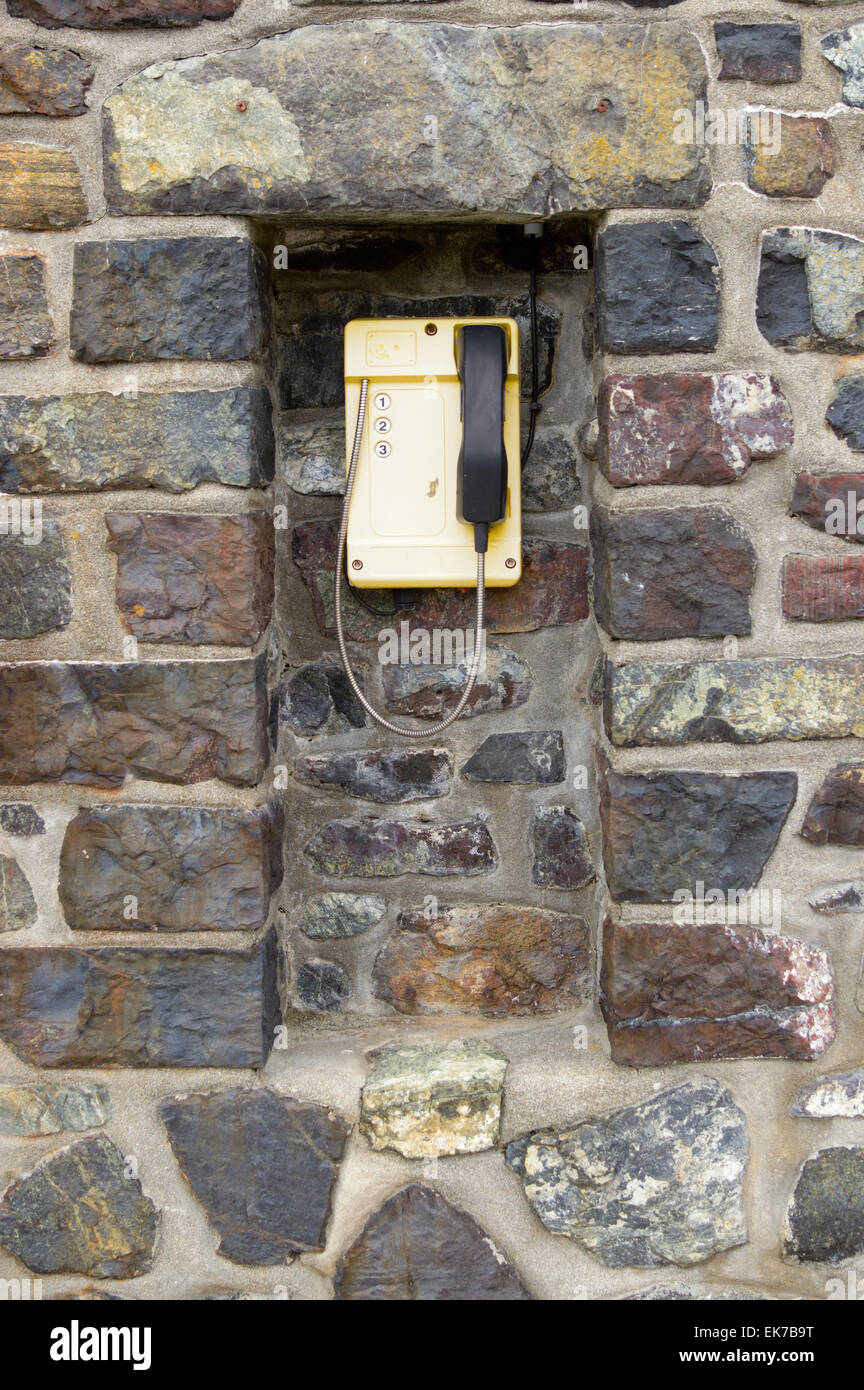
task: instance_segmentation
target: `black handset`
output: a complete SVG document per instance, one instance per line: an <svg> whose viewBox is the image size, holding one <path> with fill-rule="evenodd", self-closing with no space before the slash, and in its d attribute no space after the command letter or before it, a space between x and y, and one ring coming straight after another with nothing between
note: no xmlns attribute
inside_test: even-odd
<svg viewBox="0 0 864 1390"><path fill-rule="evenodd" d="M504 398L507 369L507 342L505 330L497 325L467 325L456 329L457 372L462 385L461 396L462 440L458 461L457 504L459 520L475 527L475 549L485 551L488 541L488 527L502 521L506 514L508 464L504 438Z"/></svg>

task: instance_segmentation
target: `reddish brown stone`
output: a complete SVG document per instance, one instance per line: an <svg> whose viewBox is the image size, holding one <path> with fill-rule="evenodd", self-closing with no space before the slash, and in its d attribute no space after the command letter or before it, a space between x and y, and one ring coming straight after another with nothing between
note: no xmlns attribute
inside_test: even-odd
<svg viewBox="0 0 864 1390"><path fill-rule="evenodd" d="M864 473L817 474L804 472L797 474L789 513L812 528L846 541L860 544L864 543Z"/></svg>
<svg viewBox="0 0 864 1390"><path fill-rule="evenodd" d="M749 601L756 570L756 553L746 530L726 511L715 507L610 512L601 506L591 511L591 536L594 559L594 610L598 621L614 638L653 642L686 636L710 637L751 632Z"/></svg>
<svg viewBox="0 0 864 1390"><path fill-rule="evenodd" d="M647 375L609 375L602 385L599 400L600 464L603 474L616 488L645 484L690 484L717 485L737 480L745 473L754 459L770 457L792 443L794 435L790 406L772 376L754 372L729 372L712 375L699 373Z"/></svg>
<svg viewBox="0 0 864 1390"><path fill-rule="evenodd" d="M70 50L45 48L32 45L17 45L0 49L0 115L32 113L46 116L69 117L85 114L87 110L85 95L93 77L93 70L89 63Z"/></svg>
<svg viewBox="0 0 864 1390"><path fill-rule="evenodd" d="M864 846L864 763L840 763L832 770L812 799L801 831L802 837L818 845Z"/></svg>
<svg viewBox="0 0 864 1390"><path fill-rule="evenodd" d="M206 19L219 20L232 17L241 0L7 0L10 15L30 20L47 28L69 27L103 29L126 27L168 27L197 25Z"/></svg>
<svg viewBox="0 0 864 1390"><path fill-rule="evenodd" d="M118 557L116 595L127 629L142 641L239 646L254 646L269 622L274 589L274 532L272 518L265 512L233 516L191 515L135 512L106 514L105 521L110 536L109 547Z"/></svg>
<svg viewBox="0 0 864 1390"><path fill-rule="evenodd" d="M511 588L487 589L487 631L500 633L530 631L543 627L582 621L589 615L587 592L587 548L578 545L532 537L523 539L523 570L520 582ZM333 576L339 520L328 518L305 522L294 528L293 557L313 598L316 620L323 633L331 637L335 631L333 612ZM396 615L393 626L406 619L412 632L415 628L471 629L474 621L475 590L421 589L417 605L408 612ZM347 638L366 641L376 637L386 623L370 613L343 591L343 620ZM386 612L393 596L371 592L363 597Z"/></svg>
<svg viewBox="0 0 864 1390"><path fill-rule="evenodd" d="M601 975L601 1006L607 1025L614 1061L628 1065L649 1066L716 1058L781 1057L804 1060L822 1053L834 1039L833 981L826 953L806 942L741 926L656 923L616 923L606 920Z"/></svg>
<svg viewBox="0 0 864 1390"><path fill-rule="evenodd" d="M393 821L373 820L363 821L351 820L333 821L323 826L304 847L304 854L319 873L339 877L393 877L410 873L434 875L473 875L490 873L497 867L498 861L494 843L485 821L477 818L467 822L445 824L416 820Z"/></svg>
<svg viewBox="0 0 864 1390"><path fill-rule="evenodd" d="M533 851L532 882L539 887L567 890L578 890L592 882L596 875L584 826L579 818L567 805L552 805L536 808L532 825L532 847Z"/></svg>
<svg viewBox="0 0 864 1390"><path fill-rule="evenodd" d="M591 953L587 926L582 918L530 906L494 904L406 910L399 915L399 930L386 942L375 963L373 977L376 995L405 1014L476 1013L487 1016L535 1014L576 1007L591 996Z"/></svg>
<svg viewBox="0 0 864 1390"><path fill-rule="evenodd" d="M2 143L0 147L0 185L4 189L0 204L0 226L17 229L58 229L76 227L87 220L88 210L80 173L75 157L68 151L59 147L28 143Z"/></svg>
<svg viewBox="0 0 864 1390"><path fill-rule="evenodd" d="M834 149L830 123L826 118L815 116L793 116L774 111L758 115L760 136L765 118L771 121L771 133L776 136L779 122L779 147L762 140L745 146L745 154L748 185L755 191L771 197L817 197L834 171Z"/></svg>
<svg viewBox="0 0 864 1390"><path fill-rule="evenodd" d="M864 617L864 557L846 555L837 557L787 555L783 560L782 582L783 614L788 620L818 622Z"/></svg>
<svg viewBox="0 0 864 1390"><path fill-rule="evenodd" d="M217 778L238 786L260 782L267 764L267 706L265 658L254 660L181 662L95 663L34 662L0 665L0 785L61 781L106 788L122 786L127 774L182 784Z"/></svg>

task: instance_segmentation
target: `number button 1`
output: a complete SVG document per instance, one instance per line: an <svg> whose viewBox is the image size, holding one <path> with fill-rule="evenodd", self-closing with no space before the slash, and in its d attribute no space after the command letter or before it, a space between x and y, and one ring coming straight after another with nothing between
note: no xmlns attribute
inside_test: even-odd
<svg viewBox="0 0 864 1390"><path fill-rule="evenodd" d="M380 411L385 411L391 406L391 397L385 392L378 392L373 399L375 408Z"/></svg>

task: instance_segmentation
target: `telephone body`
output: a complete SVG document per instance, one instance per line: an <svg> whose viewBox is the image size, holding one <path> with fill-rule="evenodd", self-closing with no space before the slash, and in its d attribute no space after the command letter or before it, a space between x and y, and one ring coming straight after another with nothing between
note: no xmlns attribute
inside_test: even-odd
<svg viewBox="0 0 864 1390"><path fill-rule="evenodd" d="M345 327L346 458L350 461L363 379L367 380L366 415L347 527L347 574L352 586L371 589L441 587L473 588L477 585L476 522L488 522L485 585L501 588L515 584L521 576L520 384L518 324L511 318L389 318L352 320Z"/></svg>

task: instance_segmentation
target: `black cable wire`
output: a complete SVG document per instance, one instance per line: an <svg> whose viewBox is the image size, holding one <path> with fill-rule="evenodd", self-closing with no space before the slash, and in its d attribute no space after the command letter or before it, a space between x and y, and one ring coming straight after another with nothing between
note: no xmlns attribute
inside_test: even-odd
<svg viewBox="0 0 864 1390"><path fill-rule="evenodd" d="M393 618L402 612L410 611L417 606L417 594L410 590L404 591L394 590L394 605L391 611L376 608L362 597L362 590L352 584L348 573L347 556L347 548L343 565L343 574L350 594L364 609L374 616L382 618ZM410 594L410 598L404 599L400 603L396 598L397 593Z"/></svg>
<svg viewBox="0 0 864 1390"><path fill-rule="evenodd" d="M539 354L538 331L537 278L540 243L541 237L532 235L530 239L532 256L530 271L529 290L529 302L531 333L531 367L532 375L528 433L521 459L521 467L525 466L531 453L534 444L537 416L542 408L539 402Z"/></svg>

